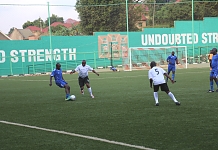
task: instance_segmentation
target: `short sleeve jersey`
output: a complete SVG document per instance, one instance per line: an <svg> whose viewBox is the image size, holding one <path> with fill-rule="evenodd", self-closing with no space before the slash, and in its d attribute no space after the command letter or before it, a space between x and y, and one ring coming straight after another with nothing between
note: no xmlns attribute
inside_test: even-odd
<svg viewBox="0 0 218 150"><path fill-rule="evenodd" d="M164 72L165 73L167 72L161 68L157 67L153 67L153 68L149 70L148 75L149 79L152 79L153 80L153 84L156 85L157 85L161 84L166 83L164 76Z"/></svg>
<svg viewBox="0 0 218 150"><path fill-rule="evenodd" d="M54 77L56 83L57 82L64 80L63 79L62 74L62 70L60 69L61 70L54 69L56 70L53 70L50 76L53 77Z"/></svg>
<svg viewBox="0 0 218 150"><path fill-rule="evenodd" d="M173 55L169 55L167 59L167 60L169 63L169 65L175 65L177 58L174 54L174 57Z"/></svg>
<svg viewBox="0 0 218 150"><path fill-rule="evenodd" d="M92 68L88 65L83 66L81 65L80 65L76 67L75 71L78 72L79 72L79 77L84 78L88 76L88 72L93 70L93 68Z"/></svg>

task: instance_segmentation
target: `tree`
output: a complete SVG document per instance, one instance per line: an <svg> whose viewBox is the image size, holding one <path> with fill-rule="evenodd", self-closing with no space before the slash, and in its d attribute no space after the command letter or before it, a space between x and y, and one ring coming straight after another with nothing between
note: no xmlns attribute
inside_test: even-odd
<svg viewBox="0 0 218 150"><path fill-rule="evenodd" d="M37 19L33 21L34 26L36 26L40 28L44 28L45 26L45 25L44 21L40 18Z"/></svg>
<svg viewBox="0 0 218 150"><path fill-rule="evenodd" d="M82 35L79 25L75 26L71 25L73 26L70 28L66 28L66 27L62 25L60 25L53 27L52 25L51 29L52 35L59 36L71 36Z"/></svg>
<svg viewBox="0 0 218 150"><path fill-rule="evenodd" d="M13 32L14 28L10 28L10 31L9 29L8 35L9 35Z"/></svg>
<svg viewBox="0 0 218 150"><path fill-rule="evenodd" d="M30 21L25 22L22 27L24 28L22 29L24 29L29 26L36 26L40 28L46 27L45 26L45 25L44 21L40 18L37 19L32 22Z"/></svg>
<svg viewBox="0 0 218 150"><path fill-rule="evenodd" d="M190 0L187 0L189 1L185 3L181 3L167 4L162 6L161 9L156 11L155 14L155 23L159 25L162 24L167 24L172 27L174 25L174 21L179 20L192 20L192 5ZM197 1L199 2L194 2L194 20L203 20L204 17L214 17L218 16L218 10L217 12L218 6L218 2L203 2Z"/></svg>
<svg viewBox="0 0 218 150"><path fill-rule="evenodd" d="M69 36L69 34L70 34L68 29L64 26L60 25L53 27L52 25L51 28L52 35L61 36L66 35L64 36Z"/></svg>
<svg viewBox="0 0 218 150"><path fill-rule="evenodd" d="M84 34L92 35L94 31L95 32L103 32L126 31L126 9L125 2L122 0L78 0L76 4L76 9L79 14L81 27ZM128 26L130 31L136 31L137 29L135 25L137 19L138 19L134 12L134 5L129 5L128 9L129 11L129 22ZM129 3L134 1L132 0L128 0Z"/></svg>
<svg viewBox="0 0 218 150"><path fill-rule="evenodd" d="M55 22L59 22L64 23L63 17L58 17L57 15L53 14L52 15L50 18L50 24L51 24ZM47 18L46 22L45 20L45 25L48 26L49 26L49 18Z"/></svg>
<svg viewBox="0 0 218 150"><path fill-rule="evenodd" d="M74 24L71 29L71 34L75 36L78 35L83 35L81 26L79 25L74 26Z"/></svg>
<svg viewBox="0 0 218 150"><path fill-rule="evenodd" d="M34 26L34 23L29 21L26 22L22 25L23 29L27 28L29 26Z"/></svg>

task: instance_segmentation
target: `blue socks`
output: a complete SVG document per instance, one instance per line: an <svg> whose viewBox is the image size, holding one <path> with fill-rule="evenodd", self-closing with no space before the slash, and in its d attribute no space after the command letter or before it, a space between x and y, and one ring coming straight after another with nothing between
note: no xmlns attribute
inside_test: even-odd
<svg viewBox="0 0 218 150"><path fill-rule="evenodd" d="M175 74L172 74L172 80L174 80L175 76Z"/></svg>
<svg viewBox="0 0 218 150"><path fill-rule="evenodd" d="M210 81L210 90L213 91L214 90L213 85L213 81Z"/></svg>
<svg viewBox="0 0 218 150"><path fill-rule="evenodd" d="M66 98L68 98L70 95L71 94L66 94Z"/></svg>

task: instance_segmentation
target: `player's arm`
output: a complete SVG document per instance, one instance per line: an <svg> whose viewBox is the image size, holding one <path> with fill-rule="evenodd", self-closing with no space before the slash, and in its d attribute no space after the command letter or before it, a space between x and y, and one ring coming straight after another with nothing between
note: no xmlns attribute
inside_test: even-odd
<svg viewBox="0 0 218 150"><path fill-rule="evenodd" d="M98 76L99 76L99 72L98 74L93 68L92 72L96 74Z"/></svg>
<svg viewBox="0 0 218 150"><path fill-rule="evenodd" d="M149 79L150 83L150 88L152 88L153 80L152 78Z"/></svg>
<svg viewBox="0 0 218 150"><path fill-rule="evenodd" d="M52 77L54 76L55 72L53 70L50 76L50 81L49 86L52 86Z"/></svg>
<svg viewBox="0 0 218 150"><path fill-rule="evenodd" d="M69 73L72 74L76 72L77 71L73 70Z"/></svg>
<svg viewBox="0 0 218 150"><path fill-rule="evenodd" d="M92 68L88 65L86 66L88 66L88 70L93 72L94 73L98 76L100 75Z"/></svg>
<svg viewBox="0 0 218 150"><path fill-rule="evenodd" d="M63 77L63 74L62 76L62 80L64 80L65 81Z"/></svg>
<svg viewBox="0 0 218 150"><path fill-rule="evenodd" d="M168 64L171 64L170 60L170 56L168 56L167 59Z"/></svg>
<svg viewBox="0 0 218 150"><path fill-rule="evenodd" d="M170 76L165 72L164 75L169 79L170 79L171 82L174 83L174 79L173 81Z"/></svg>
<svg viewBox="0 0 218 150"><path fill-rule="evenodd" d="M79 71L79 67L77 65L76 69L73 70L69 73L72 74L76 72Z"/></svg>
<svg viewBox="0 0 218 150"><path fill-rule="evenodd" d="M150 88L152 88L153 81L152 76L151 70L149 70L148 75L149 80L150 84Z"/></svg>
<svg viewBox="0 0 218 150"><path fill-rule="evenodd" d="M177 57L176 59L176 64L179 64Z"/></svg>
<svg viewBox="0 0 218 150"><path fill-rule="evenodd" d="M169 55L167 58L167 62L169 62Z"/></svg>
<svg viewBox="0 0 218 150"><path fill-rule="evenodd" d="M52 74L50 77L50 81L49 86L52 86L52 76L53 78Z"/></svg>

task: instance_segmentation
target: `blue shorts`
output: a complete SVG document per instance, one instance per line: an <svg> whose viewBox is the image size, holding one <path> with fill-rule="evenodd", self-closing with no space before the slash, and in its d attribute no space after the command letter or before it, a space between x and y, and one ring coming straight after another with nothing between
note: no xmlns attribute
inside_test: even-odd
<svg viewBox="0 0 218 150"><path fill-rule="evenodd" d="M68 84L66 81L62 80L63 81L57 81L56 84L58 86L61 88L64 88L65 85Z"/></svg>
<svg viewBox="0 0 218 150"><path fill-rule="evenodd" d="M173 71L177 70L176 69L175 65L168 65L168 72Z"/></svg>
<svg viewBox="0 0 218 150"><path fill-rule="evenodd" d="M217 71L211 70L210 73L210 77L217 78Z"/></svg>

